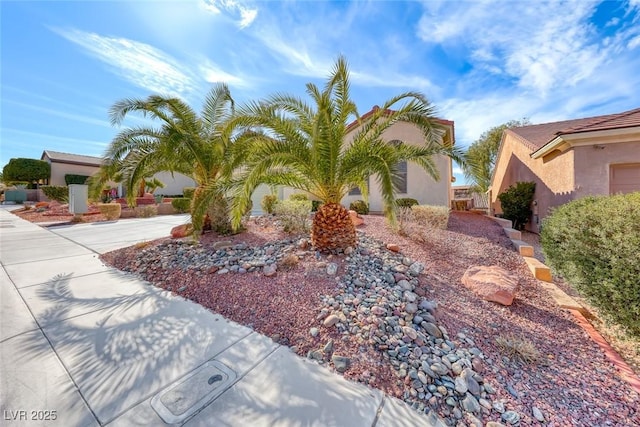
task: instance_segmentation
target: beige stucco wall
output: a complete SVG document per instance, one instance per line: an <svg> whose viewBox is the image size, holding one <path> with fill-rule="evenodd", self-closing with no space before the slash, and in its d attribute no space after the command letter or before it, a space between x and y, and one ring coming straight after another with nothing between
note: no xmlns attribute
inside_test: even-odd
<svg viewBox="0 0 640 427"><path fill-rule="evenodd" d="M159 188L153 193L160 195L178 195L183 193L183 187L195 187L196 185L193 179L185 175L178 173L173 173L173 175L169 172L160 172L153 175L166 186L163 188Z"/></svg>
<svg viewBox="0 0 640 427"><path fill-rule="evenodd" d="M406 197L415 198L421 204L450 206L451 168L451 160L446 156L438 155L433 157L440 179L437 181L432 178L418 165L411 163L407 164L407 193L396 194L397 198ZM386 141L399 140L409 144L420 145L424 143L423 137L418 128L411 124L401 122L396 123L384 132L382 136ZM374 177L370 177L370 186L369 203L371 212L383 212L382 192ZM347 196L342 200L342 204L348 207L351 202L363 198L359 196ZM348 143L352 140L357 130L353 130L347 137Z"/></svg>
<svg viewBox="0 0 640 427"><path fill-rule="evenodd" d="M531 159L531 149L507 131L504 135L494 174L490 196L490 207L495 215L502 212L497 196L504 191L511 185L517 182L529 181L536 182L535 203L532 207L533 215L526 227L530 231L539 232L539 226L541 221L549 212L551 208L563 204L572 199L575 188L574 173L574 154L573 149L563 153L556 153L551 157L536 159Z"/></svg>
<svg viewBox="0 0 640 427"><path fill-rule="evenodd" d="M576 197L580 197L588 195L604 195L609 194L610 184L610 165L619 164L640 163L640 139L634 142L614 143L600 144L598 149L592 145L573 147L576 165L581 166L576 168L575 174L576 190Z"/></svg>
<svg viewBox="0 0 640 427"><path fill-rule="evenodd" d="M61 186L65 186L65 175L69 174L73 174L91 176L99 171L99 167L95 166L82 165L54 162L50 162L51 166L51 177L49 181L49 185Z"/></svg>

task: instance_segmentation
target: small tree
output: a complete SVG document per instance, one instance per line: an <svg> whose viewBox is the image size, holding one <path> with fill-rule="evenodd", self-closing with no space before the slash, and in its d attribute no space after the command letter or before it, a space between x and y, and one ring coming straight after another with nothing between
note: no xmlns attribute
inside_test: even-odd
<svg viewBox="0 0 640 427"><path fill-rule="evenodd" d="M531 204L533 200L535 191L535 182L518 182L511 186L504 192L498 195L498 199L500 200L504 218L508 219L513 221L513 227L518 230L523 230L525 225L528 221L532 213L531 208Z"/></svg>
<svg viewBox="0 0 640 427"><path fill-rule="evenodd" d="M12 158L7 165L4 166L3 171L3 179L8 182L27 182L30 184L36 183L41 180L50 179L51 170L50 165L46 161L24 158Z"/></svg>

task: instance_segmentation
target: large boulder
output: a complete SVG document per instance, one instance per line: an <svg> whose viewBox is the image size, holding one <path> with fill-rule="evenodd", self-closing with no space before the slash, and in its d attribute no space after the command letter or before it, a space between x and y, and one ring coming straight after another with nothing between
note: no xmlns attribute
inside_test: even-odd
<svg viewBox="0 0 640 427"><path fill-rule="evenodd" d="M349 210L349 215L355 227L363 224L365 222L355 210Z"/></svg>
<svg viewBox="0 0 640 427"><path fill-rule="evenodd" d="M464 285L484 300L494 302L508 306L512 304L518 287L518 278L506 270L498 266L472 266L467 269L461 280Z"/></svg>
<svg viewBox="0 0 640 427"><path fill-rule="evenodd" d="M190 224L184 224L172 228L171 231L171 237L174 238L183 238L188 236L192 234L193 232L193 226Z"/></svg>

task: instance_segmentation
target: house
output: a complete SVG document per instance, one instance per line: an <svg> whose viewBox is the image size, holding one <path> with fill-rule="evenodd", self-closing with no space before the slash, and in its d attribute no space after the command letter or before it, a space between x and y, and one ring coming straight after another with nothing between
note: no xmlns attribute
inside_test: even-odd
<svg viewBox="0 0 640 427"><path fill-rule="evenodd" d="M91 176L98 172L103 160L102 158L98 157L59 152L48 150L44 150L41 159L48 162L51 166L51 176L48 183L49 185L66 186L65 175L78 175ZM184 187L195 187L195 182L190 177L177 173L172 174L169 172L159 172L153 176L165 185L164 188L158 188L154 193L161 195L182 195ZM118 195L123 195L122 188L119 188Z"/></svg>
<svg viewBox="0 0 640 427"><path fill-rule="evenodd" d="M507 129L503 134L490 189L490 207L493 214L501 213L498 195L516 182L531 181L537 183L532 209L533 213L526 228L530 231L539 232L542 219L550 213L551 209L575 199L589 195L604 195L640 191L640 108L621 113Z"/></svg>
<svg viewBox="0 0 640 427"><path fill-rule="evenodd" d="M470 210L483 211L485 214L488 210L488 199L486 193L478 193L472 190L470 185L451 186L451 208L455 210Z"/></svg>
<svg viewBox="0 0 640 427"><path fill-rule="evenodd" d="M48 150L44 150L40 160L47 161L51 167L51 175L47 184L55 186L66 186L65 175L79 175L90 176L97 172L102 162L102 158L96 157L59 152Z"/></svg>

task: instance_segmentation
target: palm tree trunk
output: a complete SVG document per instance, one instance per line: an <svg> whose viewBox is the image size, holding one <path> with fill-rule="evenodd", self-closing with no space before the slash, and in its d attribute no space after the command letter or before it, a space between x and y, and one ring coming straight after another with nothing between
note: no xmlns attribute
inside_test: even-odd
<svg viewBox="0 0 640 427"><path fill-rule="evenodd" d="M328 251L343 250L349 247L355 248L357 241L355 227L346 208L339 204L333 203L330 203L321 205L314 217L312 226L311 239L313 246L318 250L326 252Z"/></svg>

